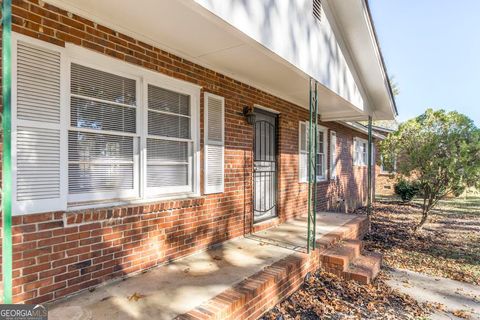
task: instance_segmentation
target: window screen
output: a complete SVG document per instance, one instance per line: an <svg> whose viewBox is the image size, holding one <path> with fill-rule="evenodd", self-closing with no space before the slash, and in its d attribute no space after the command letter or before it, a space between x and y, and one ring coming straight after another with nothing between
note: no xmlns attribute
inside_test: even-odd
<svg viewBox="0 0 480 320"><path fill-rule="evenodd" d="M190 96L172 91L152 85L148 85L148 125L147 148L147 172L146 179L148 188L158 188L173 187L170 191L181 190L181 188L191 188L191 179L192 147L193 143L191 129L191 115Z"/></svg>
<svg viewBox="0 0 480 320"><path fill-rule="evenodd" d="M73 63L71 67L70 125L68 140L68 164L69 194L79 194L134 189L134 157L136 145L136 105L137 101L135 80Z"/></svg>

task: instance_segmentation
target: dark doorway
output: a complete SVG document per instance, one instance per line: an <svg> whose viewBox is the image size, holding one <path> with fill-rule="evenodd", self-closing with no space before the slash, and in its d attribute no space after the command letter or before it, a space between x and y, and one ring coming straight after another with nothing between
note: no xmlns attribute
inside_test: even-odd
<svg viewBox="0 0 480 320"><path fill-rule="evenodd" d="M254 128L254 148L253 193L254 215L253 219L254 223L260 222L277 216L277 123L277 115L257 108L255 110L256 118Z"/></svg>

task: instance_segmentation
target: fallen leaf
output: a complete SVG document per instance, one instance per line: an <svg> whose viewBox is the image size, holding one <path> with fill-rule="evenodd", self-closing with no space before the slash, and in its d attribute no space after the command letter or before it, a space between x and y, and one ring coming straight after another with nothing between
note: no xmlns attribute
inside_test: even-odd
<svg viewBox="0 0 480 320"><path fill-rule="evenodd" d="M135 302L145 297L145 295L140 294L136 292L135 292L130 296L128 297L128 301L135 301Z"/></svg>

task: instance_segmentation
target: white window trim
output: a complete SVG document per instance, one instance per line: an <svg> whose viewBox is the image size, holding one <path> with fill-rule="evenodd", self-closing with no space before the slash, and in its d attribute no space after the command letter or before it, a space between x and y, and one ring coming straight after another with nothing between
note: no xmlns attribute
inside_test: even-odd
<svg viewBox="0 0 480 320"><path fill-rule="evenodd" d="M383 161L383 157L381 154L380 159L380 174L388 175L395 174L397 169L397 160L395 156L394 162L394 166L393 171L391 171L385 170Z"/></svg>
<svg viewBox="0 0 480 320"><path fill-rule="evenodd" d="M308 169L309 165L308 160L308 153L309 133L308 135L309 127L309 122L305 121L299 121L298 131L299 143L298 149L299 153L299 167L300 169L302 158L301 154L306 155L307 160L306 169L307 172L305 176L302 176L299 169L299 183L308 183ZM326 181L327 179L328 168L327 167L328 143L328 128L324 126L317 125L317 132L323 132L323 144L324 148L323 165L323 173L317 173L316 179L318 183L319 182ZM306 151L301 149L301 124L306 125ZM316 153L320 155L320 152Z"/></svg>
<svg viewBox="0 0 480 320"><path fill-rule="evenodd" d="M321 173L317 172L317 177L316 175L317 182L324 181L328 180L327 179L327 174L328 170L327 166L328 144L328 128L324 126L318 125L317 126L317 132L322 132L323 134L323 162L322 166L323 168L323 172ZM317 154L321 154L320 151L319 153L317 149ZM320 143L320 141L317 142Z"/></svg>
<svg viewBox="0 0 480 320"><path fill-rule="evenodd" d="M142 123L138 115L142 112L142 90L141 77L123 71L117 71L119 69L114 62L102 64L96 63L90 59L77 57L73 57L67 54L66 61L65 72L67 76L66 78L65 93L67 97L66 108L67 125L66 134L68 138L69 131L93 133L94 134L112 134L116 136L130 136L134 138L133 145L133 189L129 190L119 190L107 192L93 192L74 194L68 193L68 182L66 187L67 191L67 197L68 203L73 203L91 201L96 201L114 199L131 199L139 197L140 173L139 171L140 129ZM135 106L136 110L136 133L132 133L73 127L70 123L71 105L71 94L70 90L71 72L71 64L73 63L97 70L106 72L123 77L135 80L136 84L136 93L137 101ZM67 161L67 177L68 175L68 167L69 161ZM67 147L67 159L68 157L68 145ZM89 100L89 97L84 98Z"/></svg>
<svg viewBox="0 0 480 320"><path fill-rule="evenodd" d="M337 137L336 132L332 130L330 130L330 179L337 179L338 175L338 166Z"/></svg>
<svg viewBox="0 0 480 320"><path fill-rule="evenodd" d="M59 52L61 57L61 97L60 142L62 153L60 186L62 191L62 196L60 200L62 210L69 210L80 207L88 208L102 206L107 206L117 203L127 204L168 199L188 198L200 196L200 123L199 119L201 86L167 76L69 43L64 48L13 32L12 37L13 42L12 59L12 100L12 139L15 132L16 124L16 42L19 40ZM136 117L137 125L137 133L130 133L114 132L118 135L134 136L137 140L136 146L139 150L134 153L134 190L120 190L116 192L93 192L86 194L68 194L68 132L70 128L70 71L72 62L136 80L137 88L137 113ZM187 190L177 190L168 187L169 192L152 192L146 188L146 131L148 127L145 120L147 107L145 94L148 83L173 91L189 95L191 99L191 126L192 156L191 167L193 173L190 177L191 183ZM51 211L53 206L50 199L35 201L34 207L15 208L14 214L24 214ZM16 197L16 168L12 167L12 181L13 197ZM75 128L75 131L86 131L96 133L108 133L108 131ZM12 144L12 158L16 159L16 147Z"/></svg>
<svg viewBox="0 0 480 320"><path fill-rule="evenodd" d="M302 134L301 130L301 126L304 125L306 126L307 123L303 121L299 121L298 130L298 167L299 179L299 183L307 183L308 181L308 130L307 126L305 132L306 146L306 150L302 150L301 145L301 138ZM301 168L302 160L302 155L306 155L307 159L307 161L306 174L302 176L300 168Z"/></svg>
<svg viewBox="0 0 480 320"><path fill-rule="evenodd" d="M200 175L199 141L200 131L199 115L200 91L192 88L183 84L179 86L175 83L171 81L171 78L144 77L143 81L144 83L143 87L144 91L143 98L143 125L142 142L144 154L143 155L144 163L142 163L142 180L146 181L147 170L146 149L148 134L148 86L149 84L169 90L190 96L191 113L190 117L191 135L191 139L171 138L164 138L173 141L192 141L192 161L189 160L189 172L193 170L194 174L189 176L189 183L187 186L175 187L165 187L157 188L147 187L145 183L142 184L143 188L143 197L148 199L153 197L166 196L173 194L183 194L200 195L200 189L199 185Z"/></svg>
<svg viewBox="0 0 480 320"><path fill-rule="evenodd" d="M138 143L139 151L136 156L138 160L137 169L133 171L138 175L138 187L132 195L126 194L114 198L112 194L100 194L94 197L74 197L68 196L68 203L88 201L107 200L116 201L128 200L132 201L157 199L155 200L168 199L175 197L193 197L200 196L200 145L199 141L200 133L199 111L200 107L200 86L164 75L99 53L68 43L65 48L66 54L68 58L67 69L70 70L70 63L74 62L111 73L137 79L138 100L137 107L137 133L140 143ZM192 150L192 162L190 166L194 174L189 176L189 186L176 188L146 188L146 171L147 167L146 154L146 143L148 126L147 95L148 83L169 90L191 96L191 130ZM66 122L69 123L70 112L68 112ZM69 86L66 86L67 94L69 98ZM71 106L69 100L67 106ZM172 138L172 140L183 140ZM108 197L100 199L104 196Z"/></svg>
<svg viewBox="0 0 480 320"><path fill-rule="evenodd" d="M368 141L365 139L358 137L354 137L353 140L352 155L353 160L353 164L354 166L365 167L368 165L368 158L367 158L365 163L359 159L357 157L357 150L356 148L358 143L365 143L366 145L366 154L368 157Z"/></svg>

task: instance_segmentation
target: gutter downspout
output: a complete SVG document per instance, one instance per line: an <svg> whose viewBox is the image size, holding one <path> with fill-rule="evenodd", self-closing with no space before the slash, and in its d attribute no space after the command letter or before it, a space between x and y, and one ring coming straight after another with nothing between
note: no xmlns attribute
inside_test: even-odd
<svg viewBox="0 0 480 320"><path fill-rule="evenodd" d="M11 20L11 0L3 0L2 5L2 84L3 109L2 118L3 139L2 194L3 231L2 246L2 265L3 287L3 304L12 304L12 222L11 189L12 185L11 170Z"/></svg>

